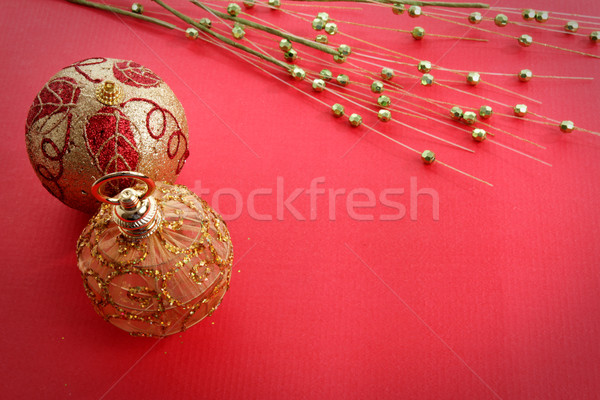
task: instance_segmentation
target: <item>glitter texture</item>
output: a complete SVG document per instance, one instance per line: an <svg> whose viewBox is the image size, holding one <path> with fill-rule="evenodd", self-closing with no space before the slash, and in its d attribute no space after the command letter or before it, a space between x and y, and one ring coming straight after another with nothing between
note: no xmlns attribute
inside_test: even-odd
<svg viewBox="0 0 600 400"><path fill-rule="evenodd" d="M153 195L163 216L159 229L147 238L136 240L125 237L112 219L112 205L105 204L91 220L80 237L77 244L78 266L81 271L85 290L97 313L110 323L136 336L166 336L183 331L213 313L220 303L229 286L233 259L233 248L225 222L209 205L184 186L156 183L157 188Z"/></svg>
<svg viewBox="0 0 600 400"><path fill-rule="evenodd" d="M48 191L68 206L90 213L97 211L99 204L88 192L95 179L117 170L133 170L143 173L156 181L174 182L189 155L189 142L187 120L182 106L169 87L152 71L136 62L96 57L77 62L61 70L47 82L34 99L26 119L26 145L31 163L39 179ZM110 106L100 103L96 98L96 89L107 80L118 82L123 93L120 103Z"/></svg>

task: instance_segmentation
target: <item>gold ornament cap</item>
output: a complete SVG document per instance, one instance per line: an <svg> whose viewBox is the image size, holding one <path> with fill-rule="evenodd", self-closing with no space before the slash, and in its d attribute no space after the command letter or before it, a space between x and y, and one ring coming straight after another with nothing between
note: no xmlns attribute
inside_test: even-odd
<svg viewBox="0 0 600 400"><path fill-rule="evenodd" d="M121 171L109 174L95 181L91 191L95 198L104 203L113 205L113 221L119 226L119 230L127 237L133 239L141 239L149 236L156 232L162 220L162 215L158 208L156 201L151 195L155 188L155 184L153 180L147 176L138 172L128 171ZM120 179L133 179L145 183L146 187L145 191L137 190L131 187L125 189L121 191L117 198L111 198L102 194L102 189L107 183Z"/></svg>
<svg viewBox="0 0 600 400"><path fill-rule="evenodd" d="M123 92L120 86L115 82L111 80L105 80L96 87L95 95L97 100L102 104L111 106L118 104L121 100L123 96Z"/></svg>

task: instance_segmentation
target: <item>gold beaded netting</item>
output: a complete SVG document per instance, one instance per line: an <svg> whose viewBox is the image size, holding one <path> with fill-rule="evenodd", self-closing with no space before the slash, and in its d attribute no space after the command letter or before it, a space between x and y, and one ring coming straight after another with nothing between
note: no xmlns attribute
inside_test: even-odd
<svg viewBox="0 0 600 400"><path fill-rule="evenodd" d="M78 265L82 275L86 292L98 314L112 324L136 336L164 336L183 331L214 312L229 286L233 256L233 248L225 222L208 204L184 186L157 183L154 195L163 218L158 230L147 238L132 239L123 234L112 218L112 205L105 204L91 220L79 238L77 247Z"/></svg>

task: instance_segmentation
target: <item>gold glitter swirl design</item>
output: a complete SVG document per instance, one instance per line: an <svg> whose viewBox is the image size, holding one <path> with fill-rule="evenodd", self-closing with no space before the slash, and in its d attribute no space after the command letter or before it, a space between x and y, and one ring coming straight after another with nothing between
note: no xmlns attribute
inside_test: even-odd
<svg viewBox="0 0 600 400"><path fill-rule="evenodd" d="M213 313L218 306L229 287L233 257L232 243L224 221L207 203L183 186L158 183L154 195L164 218L157 232L146 239L134 241L124 237L110 217L111 205L104 205L92 219L79 238L77 248L78 266L82 274L85 292L90 299L97 313L107 321L135 336L165 336L183 331Z"/></svg>
<svg viewBox="0 0 600 400"><path fill-rule="evenodd" d="M34 99L25 122L25 136L28 155L37 176L50 193L69 206L91 214L97 212L100 204L91 196L89 189L95 180L107 173L119 170L134 170L142 173L157 181L174 182L189 155L189 141L187 120L182 106L168 85L149 69L131 61L99 57L94 57L71 64L50 78ZM107 81L116 84L114 93L102 89ZM97 99L97 89L103 102L111 105L104 104Z"/></svg>

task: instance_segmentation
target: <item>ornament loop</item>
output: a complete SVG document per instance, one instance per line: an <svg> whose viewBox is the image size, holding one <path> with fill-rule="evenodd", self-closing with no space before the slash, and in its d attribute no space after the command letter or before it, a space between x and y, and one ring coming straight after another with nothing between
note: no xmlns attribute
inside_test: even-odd
<svg viewBox="0 0 600 400"><path fill-rule="evenodd" d="M133 171L118 171L104 176L95 181L91 189L91 193L98 201L109 204L120 205L120 202L118 198L111 198L102 194L102 189L106 183L120 179L134 179L143 182L147 187L145 192L138 192L139 202L149 197L155 189L155 184L153 180L147 176L141 173Z"/></svg>

